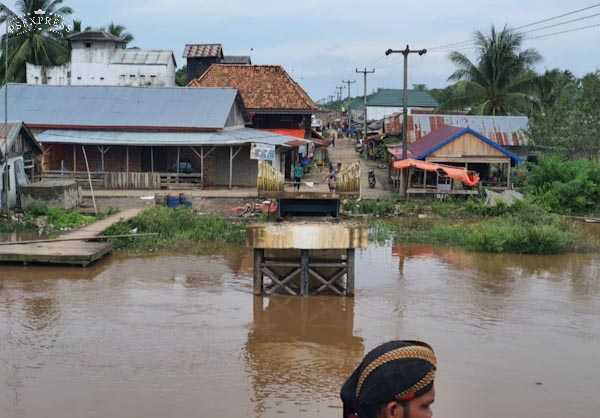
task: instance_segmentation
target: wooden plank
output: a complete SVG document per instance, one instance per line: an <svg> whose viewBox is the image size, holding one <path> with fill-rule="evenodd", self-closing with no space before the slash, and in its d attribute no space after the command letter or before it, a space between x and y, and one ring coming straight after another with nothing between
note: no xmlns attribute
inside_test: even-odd
<svg viewBox="0 0 600 418"><path fill-rule="evenodd" d="M347 272L346 291L347 296L354 296L355 282L355 249L347 249Z"/></svg>
<svg viewBox="0 0 600 418"><path fill-rule="evenodd" d="M264 249L258 249L254 248L254 274L253 289L255 295L261 295L263 291L263 277L262 270L264 255Z"/></svg>
<svg viewBox="0 0 600 418"><path fill-rule="evenodd" d="M85 266L103 257L112 251L112 244L107 242L102 243L83 241L87 237L100 235L110 226L120 221L131 219L141 212L144 208L136 208L127 210L58 237L71 241L7 245L0 246L0 261L7 262L38 263L68 264Z"/></svg>

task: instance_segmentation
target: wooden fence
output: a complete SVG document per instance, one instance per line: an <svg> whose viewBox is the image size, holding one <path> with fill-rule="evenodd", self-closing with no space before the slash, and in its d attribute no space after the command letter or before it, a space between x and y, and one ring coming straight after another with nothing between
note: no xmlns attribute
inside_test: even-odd
<svg viewBox="0 0 600 418"><path fill-rule="evenodd" d="M258 192L265 191L272 192L283 191L285 182L283 174L282 174L268 163L269 162L263 161L259 161L258 165L257 186Z"/></svg>
<svg viewBox="0 0 600 418"><path fill-rule="evenodd" d="M340 193L360 193L360 162L355 162L344 168L337 174L336 184L336 191Z"/></svg>
<svg viewBox="0 0 600 418"><path fill-rule="evenodd" d="M202 177L200 173L182 174L173 173L127 172L90 172L92 186L96 189L111 189L115 190L138 189L158 189L172 187L202 187ZM74 179L82 188L89 189L88 173L85 171L46 171L42 173L41 179L47 180L66 179Z"/></svg>

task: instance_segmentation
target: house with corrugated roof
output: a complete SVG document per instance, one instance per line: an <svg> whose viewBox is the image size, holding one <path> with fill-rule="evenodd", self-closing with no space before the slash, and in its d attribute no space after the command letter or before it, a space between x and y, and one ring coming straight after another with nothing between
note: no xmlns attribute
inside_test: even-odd
<svg viewBox="0 0 600 418"><path fill-rule="evenodd" d="M400 89L390 89L380 88L373 94L368 96L367 101L367 120L377 120L382 119L396 113L402 113L404 104L404 90ZM412 90L407 90L407 106L409 115L416 111L432 111L439 107L439 103L426 91Z"/></svg>
<svg viewBox="0 0 600 418"><path fill-rule="evenodd" d="M522 162L521 158L493 140L470 128L465 128L450 126L444 126L429 133L409 145L407 155L408 159L425 161L433 164L429 166L433 172L428 174L427 170L414 170L410 177L409 192L415 194L438 193L441 185L449 189L446 191L461 194L477 193L469 190L462 192L464 189L436 169L436 165L464 168L465 171L476 173L482 186L494 189L505 189L511 187L511 167ZM388 150L394 161L402 161L402 147L398 145L389 145ZM399 180L399 172L392 172L392 180Z"/></svg>
<svg viewBox="0 0 600 418"><path fill-rule="evenodd" d="M35 177L41 173L41 165L42 147L29 127L21 121L7 121L9 122L0 124L0 208L6 208L6 201L9 208L17 207L18 193L20 187L33 181Z"/></svg>
<svg viewBox="0 0 600 418"><path fill-rule="evenodd" d="M176 62L173 52L169 50L148 50L137 48L126 48L125 40L103 31L85 31L71 34L67 36L71 49L70 61L64 65L47 67L27 63L26 68L27 84L67 85L134 86L141 86L154 87L159 86L170 87L175 85Z"/></svg>
<svg viewBox="0 0 600 418"><path fill-rule="evenodd" d="M150 88L107 86L61 86L8 84L8 117L24 120L37 135L44 148L43 166L45 175L68 176L87 180L88 169L100 187L131 189L136 188L156 188L185 184L193 186L255 186L258 169L257 156L250 151L257 146L272 150L267 155L277 167L281 157L287 150L299 146L297 138L247 127L248 114L241 96L235 88ZM1 103L0 113L5 111Z"/></svg>

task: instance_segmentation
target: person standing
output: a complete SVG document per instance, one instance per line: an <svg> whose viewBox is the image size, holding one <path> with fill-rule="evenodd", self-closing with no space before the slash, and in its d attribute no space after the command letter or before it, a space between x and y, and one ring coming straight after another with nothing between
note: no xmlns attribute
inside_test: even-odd
<svg viewBox="0 0 600 418"><path fill-rule="evenodd" d="M331 163L329 167L329 172L326 178L329 189L329 192L332 193L336 191L337 173L335 169Z"/></svg>
<svg viewBox="0 0 600 418"><path fill-rule="evenodd" d="M304 170L303 166L300 161L301 160L296 160L296 162L294 168L294 187L295 191L299 191L302 178L304 174Z"/></svg>

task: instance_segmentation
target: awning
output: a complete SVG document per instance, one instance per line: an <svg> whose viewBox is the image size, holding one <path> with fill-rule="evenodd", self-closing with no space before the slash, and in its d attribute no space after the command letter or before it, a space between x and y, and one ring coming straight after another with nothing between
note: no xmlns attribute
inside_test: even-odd
<svg viewBox="0 0 600 418"><path fill-rule="evenodd" d="M292 141L287 145L294 146L301 146L311 142L312 141L304 138L305 134L304 129L297 129L275 128L271 128L269 129L260 129L263 131L269 132L274 134L283 135L296 138L296 141Z"/></svg>
<svg viewBox="0 0 600 418"><path fill-rule="evenodd" d="M450 166L411 159L405 159L407 160L394 161L391 168L396 169L417 168L422 170L442 173L456 181L459 181L468 186L472 187L477 185L480 180L479 176L476 172L467 170L463 168Z"/></svg>
<svg viewBox="0 0 600 418"><path fill-rule="evenodd" d="M117 145L140 146L217 146L242 145L252 143L260 143L283 146L293 146L298 140L293 137L251 128L240 128L238 129L228 129L212 132L141 132L107 131L61 130L47 130L38 135L38 141L43 144L59 143L89 145Z"/></svg>

